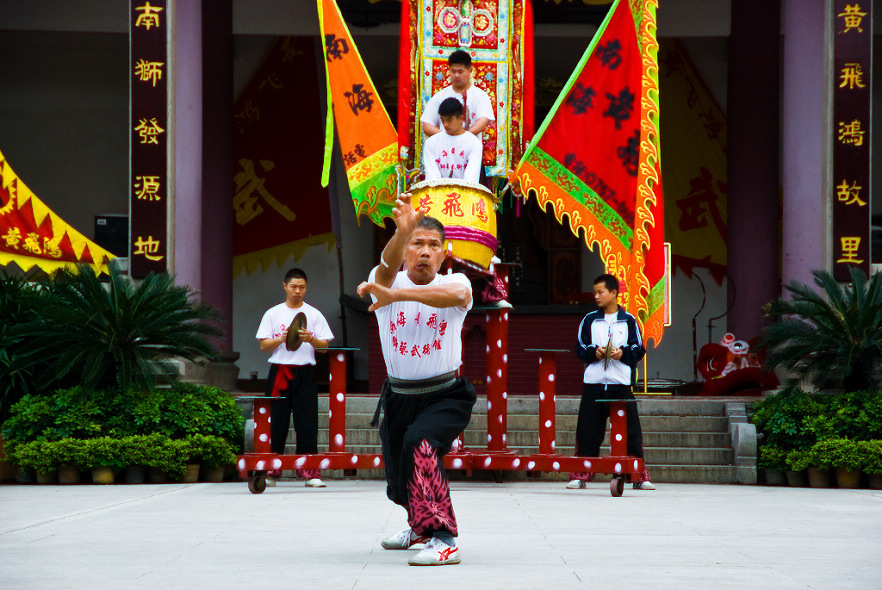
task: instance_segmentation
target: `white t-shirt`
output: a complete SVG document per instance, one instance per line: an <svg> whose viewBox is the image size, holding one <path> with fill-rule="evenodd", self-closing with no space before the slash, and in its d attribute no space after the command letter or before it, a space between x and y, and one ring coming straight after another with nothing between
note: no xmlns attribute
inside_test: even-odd
<svg viewBox="0 0 882 590"><path fill-rule="evenodd" d="M495 120L495 116L489 95L473 83L466 91L466 101L465 106L468 111L467 131L479 118L488 118L491 122ZM438 112L441 102L450 97L456 98L463 104L463 95L453 90L452 86L446 86L436 93L426 104L420 121L442 128ZM483 141L482 134L477 134L478 141Z"/></svg>
<svg viewBox="0 0 882 590"><path fill-rule="evenodd" d="M455 370L461 365L462 349L462 326L467 313L472 306L472 301L464 308L437 308L411 301L393 303L375 310L378 323L382 350L389 376L404 379L424 379L444 374ZM462 272L447 275L437 274L429 285L441 285L459 283L471 288L470 280ZM399 271L391 289L408 288L421 288L409 279L406 271ZM368 280L374 283L377 271L377 266L371 272Z"/></svg>
<svg viewBox="0 0 882 590"><path fill-rule="evenodd" d="M443 178L455 178L462 179L476 183L480 182L480 172L482 157L482 145L475 135L467 131L459 135L450 135L443 131L428 138L425 144L423 155L426 181Z"/></svg>
<svg viewBox="0 0 882 590"><path fill-rule="evenodd" d="M283 302L266 311L259 326L256 336L258 340L279 337L285 329L289 327L298 313L303 312L307 319L306 329L312 332L316 338L323 340L335 338L325 318L320 311L305 302L298 308L290 308ZM295 351L289 351L283 341L272 353L268 361L273 364L294 365L315 365L315 348L310 344L305 342Z"/></svg>

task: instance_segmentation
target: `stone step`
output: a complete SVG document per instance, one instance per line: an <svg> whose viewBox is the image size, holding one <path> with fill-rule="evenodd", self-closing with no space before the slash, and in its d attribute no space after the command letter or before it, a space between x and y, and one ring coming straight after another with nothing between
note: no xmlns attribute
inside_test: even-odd
<svg viewBox="0 0 882 590"><path fill-rule="evenodd" d="M713 432L722 433L728 431L728 423L726 417L680 416L641 416L641 425L644 431L669 432ZM506 424L509 434L519 431L535 432L539 421L538 416L514 415L509 414ZM373 428L369 425L374 414L347 413L346 426L348 430ZM578 416L572 415L557 415L555 419L555 428L558 433L575 430ZM485 414L473 414L467 430L472 430L486 432L486 426L487 422ZM328 428L329 419L327 413L319 413L319 425L320 431Z"/></svg>
<svg viewBox="0 0 882 590"><path fill-rule="evenodd" d="M725 447L730 446L730 436L726 433L686 432L643 432L644 447L698 447L702 448ZM380 445L379 436L376 429L346 429L346 445ZM527 447L538 445L538 432L513 432L509 431L506 440L508 446ZM480 447L486 445L486 436L484 432L468 430L465 434L465 444L471 447ZM559 432L555 442L557 447L566 446L573 446L575 442L575 432ZM319 444L327 445L329 441L328 430L320 429L318 437ZM289 431L288 443L294 443L293 431ZM608 447L609 441L609 435L607 432L603 445Z"/></svg>
<svg viewBox="0 0 882 590"><path fill-rule="evenodd" d="M752 403L758 398L752 397L741 397L709 398L695 397L645 396L637 395L641 415L651 416L655 415L674 416L725 416L725 404L733 402ZM378 396L361 394L351 394L346 396L347 414L354 413L372 414L377 404ZM507 398L507 409L509 414L538 415L539 398L518 396ZM556 414L577 414L581 397L557 395L556 406ZM473 410L473 414L486 414L486 396L479 396ZM319 410L326 413L329 405L328 395L319 395Z"/></svg>

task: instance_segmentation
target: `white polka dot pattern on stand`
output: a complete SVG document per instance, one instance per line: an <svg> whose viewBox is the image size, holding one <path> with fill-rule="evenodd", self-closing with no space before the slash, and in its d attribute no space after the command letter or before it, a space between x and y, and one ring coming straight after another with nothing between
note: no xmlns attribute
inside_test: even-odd
<svg viewBox="0 0 882 590"><path fill-rule="evenodd" d="M265 465L266 467L265 461L260 460L256 464L256 470L260 471L265 470Z"/></svg>
<svg viewBox="0 0 882 590"><path fill-rule="evenodd" d="M532 470L535 466L535 462L533 461L529 461L527 465L528 469Z"/></svg>
<svg viewBox="0 0 882 590"><path fill-rule="evenodd" d="M268 436L267 434L263 433L259 435L259 440L263 442L267 442L269 437Z"/></svg>
<svg viewBox="0 0 882 590"><path fill-rule="evenodd" d="M343 362L345 359L344 355L342 353L337 355L337 360L341 362Z"/></svg>
<svg viewBox="0 0 882 590"><path fill-rule="evenodd" d="M299 468L300 467L306 462L306 458L304 457L299 457L295 462L295 466Z"/></svg>
<svg viewBox="0 0 882 590"><path fill-rule="evenodd" d="M620 409L617 411L617 415L621 417L625 415L625 414L624 410Z"/></svg>
<svg viewBox="0 0 882 590"><path fill-rule="evenodd" d="M489 467L492 459L489 457L487 457L484 461L484 465L485 467Z"/></svg>
<svg viewBox="0 0 882 590"><path fill-rule="evenodd" d="M616 473L621 473L622 469L622 467L620 463L616 463L614 467L615 474Z"/></svg>
<svg viewBox="0 0 882 590"><path fill-rule="evenodd" d="M637 460L634 460L633 467L633 468L635 471L639 469L638 468L639 464Z"/></svg>
<svg viewBox="0 0 882 590"><path fill-rule="evenodd" d="M552 422L550 419L545 421L544 425L546 428L550 428L552 426Z"/></svg>
<svg viewBox="0 0 882 590"><path fill-rule="evenodd" d="M259 413L262 414L266 414L267 412L267 408L265 407L260 407L259 409Z"/></svg>
<svg viewBox="0 0 882 590"><path fill-rule="evenodd" d="M559 462L556 461L552 463L552 468L556 471L560 469L560 465Z"/></svg>
<svg viewBox="0 0 882 590"><path fill-rule="evenodd" d="M238 463L239 470L240 469L245 469L246 464L244 459L240 459Z"/></svg>
<svg viewBox="0 0 882 590"><path fill-rule="evenodd" d="M342 393L337 393L336 398L337 401L339 402L343 402L345 398L344 394Z"/></svg>
<svg viewBox="0 0 882 590"><path fill-rule="evenodd" d="M342 446L344 442L344 440L343 435L338 433L337 435L336 433L334 440L336 445L338 446Z"/></svg>
<svg viewBox="0 0 882 590"><path fill-rule="evenodd" d="M330 460L326 458L327 459L323 459L320 463L320 467L323 469L327 469L330 464Z"/></svg>
<svg viewBox="0 0 882 590"><path fill-rule="evenodd" d="M591 461L586 460L586 461L583 462L583 464L586 469L590 469L592 465Z"/></svg>
<svg viewBox="0 0 882 590"><path fill-rule="evenodd" d="M548 379L550 382L554 382L555 378L555 376L552 372L552 374L549 374Z"/></svg>
<svg viewBox="0 0 882 590"><path fill-rule="evenodd" d="M519 467L520 463L520 459L514 459L512 463L512 467L515 468Z"/></svg>
<svg viewBox="0 0 882 590"><path fill-rule="evenodd" d="M496 373L498 378L501 378L502 376L502 370L498 368Z"/></svg>
<svg viewBox="0 0 882 590"><path fill-rule="evenodd" d="M461 468L463 463L461 459L457 458L452 461L452 466L455 468Z"/></svg>
<svg viewBox="0 0 882 590"><path fill-rule="evenodd" d="M280 469L282 465L282 463L281 459L275 458L272 463L273 469Z"/></svg>
<svg viewBox="0 0 882 590"><path fill-rule="evenodd" d="M615 437L616 441L619 441L619 443L622 439L622 435L620 434L616 434Z"/></svg>
<svg viewBox="0 0 882 590"><path fill-rule="evenodd" d="M381 462L380 458L379 457L375 457L373 461L373 465L375 466L379 466Z"/></svg>
<svg viewBox="0 0 882 590"><path fill-rule="evenodd" d="M351 458L351 463L354 465L356 465L358 461L358 457L357 455L353 455Z"/></svg>

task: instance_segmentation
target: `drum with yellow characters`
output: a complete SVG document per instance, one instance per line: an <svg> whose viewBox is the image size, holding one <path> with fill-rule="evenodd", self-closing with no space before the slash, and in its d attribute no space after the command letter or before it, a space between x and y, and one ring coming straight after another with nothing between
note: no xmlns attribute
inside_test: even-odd
<svg viewBox="0 0 882 590"><path fill-rule="evenodd" d="M482 185L460 179L447 178L424 181L412 186L409 191L412 195L412 203L443 224L445 228L445 247L457 259L467 264L480 266L484 270L488 269L497 248L496 198L492 192Z"/></svg>

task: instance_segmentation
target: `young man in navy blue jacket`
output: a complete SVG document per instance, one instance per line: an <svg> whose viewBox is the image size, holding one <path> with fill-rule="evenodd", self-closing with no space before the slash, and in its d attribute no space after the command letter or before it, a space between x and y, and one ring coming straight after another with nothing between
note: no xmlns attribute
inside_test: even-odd
<svg viewBox="0 0 882 590"><path fill-rule="evenodd" d="M598 456L605 433L609 414L609 403L594 401L598 399L634 399L632 388L636 380L636 366L645 353L639 328L635 318L618 305L619 281L614 275L604 274L594 280L594 294L598 309L586 315L581 322L575 352L587 364L583 379L583 392L577 424L575 456ZM629 455L643 458L642 432L636 404L627 404L627 451ZM593 473L570 473L571 480L566 487L572 489L583 489L593 478ZM638 480L633 482L634 489L655 490L645 467ZM607 348L611 349L608 360L606 358Z"/></svg>

